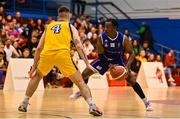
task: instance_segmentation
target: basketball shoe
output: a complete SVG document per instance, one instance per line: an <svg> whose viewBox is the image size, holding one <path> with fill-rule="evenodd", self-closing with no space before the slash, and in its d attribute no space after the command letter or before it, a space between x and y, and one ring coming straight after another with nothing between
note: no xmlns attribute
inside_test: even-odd
<svg viewBox="0 0 180 119"><path fill-rule="evenodd" d="M94 116L102 116L103 113L100 111L98 107L94 106L90 106L89 111L90 114Z"/></svg>
<svg viewBox="0 0 180 119"><path fill-rule="evenodd" d="M18 108L19 111L23 112L27 112L27 108L29 104L30 103L26 102L23 101Z"/></svg>
<svg viewBox="0 0 180 119"><path fill-rule="evenodd" d="M145 103L146 111L153 111L152 104L151 105L150 101L147 101L146 105Z"/></svg>
<svg viewBox="0 0 180 119"><path fill-rule="evenodd" d="M76 99L80 97L81 95L82 94L78 91L79 92L76 92L69 96L70 99Z"/></svg>

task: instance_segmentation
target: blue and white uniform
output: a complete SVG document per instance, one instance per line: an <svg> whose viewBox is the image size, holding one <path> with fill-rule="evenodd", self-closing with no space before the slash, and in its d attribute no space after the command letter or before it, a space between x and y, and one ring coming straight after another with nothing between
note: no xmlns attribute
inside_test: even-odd
<svg viewBox="0 0 180 119"><path fill-rule="evenodd" d="M123 66L125 66L123 60L123 50L124 40L126 36L123 34L119 32L117 32L117 36L113 39L107 36L107 35L104 31L101 35L102 44L104 48L104 56L108 59L109 63L113 64L117 64ZM97 59L90 64L102 75L107 71L109 67L107 66L110 64L105 63L99 59Z"/></svg>

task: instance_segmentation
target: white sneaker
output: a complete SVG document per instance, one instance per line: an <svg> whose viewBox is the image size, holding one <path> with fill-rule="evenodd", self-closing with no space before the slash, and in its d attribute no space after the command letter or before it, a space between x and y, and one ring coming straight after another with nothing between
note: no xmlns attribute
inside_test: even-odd
<svg viewBox="0 0 180 119"><path fill-rule="evenodd" d="M19 111L23 112L27 112L27 108L29 103L27 102L22 102L18 108Z"/></svg>
<svg viewBox="0 0 180 119"><path fill-rule="evenodd" d="M168 82L174 82L175 81L171 76L168 80Z"/></svg>
<svg viewBox="0 0 180 119"><path fill-rule="evenodd" d="M80 97L81 96L80 92L76 92L68 97L71 99L76 99Z"/></svg>
<svg viewBox="0 0 180 119"><path fill-rule="evenodd" d="M89 113L94 116L102 116L104 114L98 109L100 108L96 107L91 106L89 109Z"/></svg>
<svg viewBox="0 0 180 119"><path fill-rule="evenodd" d="M149 101L145 104L146 110L147 111L153 111L152 105Z"/></svg>

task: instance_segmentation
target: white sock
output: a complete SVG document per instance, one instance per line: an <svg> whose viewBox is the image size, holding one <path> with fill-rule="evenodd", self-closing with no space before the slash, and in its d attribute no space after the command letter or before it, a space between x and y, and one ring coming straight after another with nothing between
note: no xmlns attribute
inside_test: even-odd
<svg viewBox="0 0 180 119"><path fill-rule="evenodd" d="M143 99L142 99L145 105L148 101L146 97Z"/></svg>
<svg viewBox="0 0 180 119"><path fill-rule="evenodd" d="M87 99L86 100L86 101L90 107L94 106L95 108L96 106L94 102L91 97Z"/></svg>
<svg viewBox="0 0 180 119"><path fill-rule="evenodd" d="M25 95L23 102L29 102L30 97Z"/></svg>

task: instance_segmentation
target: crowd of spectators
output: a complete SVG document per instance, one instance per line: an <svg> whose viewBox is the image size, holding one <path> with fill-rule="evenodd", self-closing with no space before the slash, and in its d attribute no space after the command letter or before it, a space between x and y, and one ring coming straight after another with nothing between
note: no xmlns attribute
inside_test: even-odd
<svg viewBox="0 0 180 119"><path fill-rule="evenodd" d="M18 10L14 17L4 12L4 8L0 5L0 79L1 85L6 74L6 71L10 58L14 57L19 58L33 58L34 54L40 38L47 24L54 21L51 16L44 20L40 18L36 19L30 18L23 18ZM88 16L80 15L75 17L72 23L79 31L80 38L84 47L86 52L89 59L94 59L98 57L96 45L98 35L104 31L104 18L102 17L99 18L98 23L94 24L92 21L91 16L87 15ZM149 42L144 41L141 45L138 39L132 39L129 33L128 29L124 29L124 34L131 40L134 52L136 56L131 68L136 75L138 73L140 66L142 62L162 62L162 58L160 54L155 55L149 46ZM175 82L174 81L171 74L170 69L175 66L174 58L173 53L173 49L167 55L165 59L165 68L168 73L168 78L171 78L171 81ZM49 86L55 84L54 79L58 80L59 79L63 78L58 69L54 68L46 78L47 85ZM75 48L74 48L72 42L71 54L73 59L76 64L78 63L79 57ZM128 58L128 54L125 54L126 59Z"/></svg>

